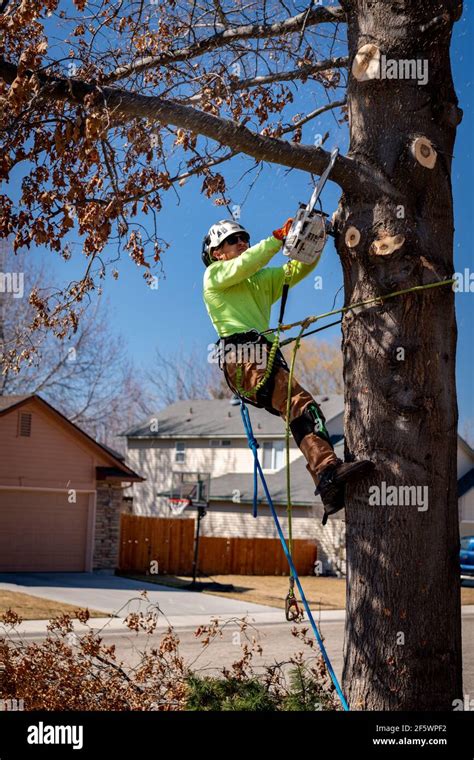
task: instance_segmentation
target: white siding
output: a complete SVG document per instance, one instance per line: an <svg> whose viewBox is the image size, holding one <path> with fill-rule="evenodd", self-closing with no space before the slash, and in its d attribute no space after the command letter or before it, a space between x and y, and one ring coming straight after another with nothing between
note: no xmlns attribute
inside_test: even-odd
<svg viewBox="0 0 474 760"><path fill-rule="evenodd" d="M134 504L134 513L142 515L152 515L157 513L157 493L170 491L172 472L197 472L210 473L211 478L221 476L230 472L253 473L253 455L248 446L246 440L237 441L233 440L231 447L210 447L209 441L193 440L186 440L186 455L184 463L175 463L175 440L156 440L142 440L130 441L126 460L128 465L146 479L146 482L134 484L132 489L127 489L126 495L133 494ZM293 442L289 451L291 462L302 454Z"/></svg>
<svg viewBox="0 0 474 760"><path fill-rule="evenodd" d="M474 527L474 488L472 488L459 499L459 512L461 524L461 535L470 535Z"/></svg>

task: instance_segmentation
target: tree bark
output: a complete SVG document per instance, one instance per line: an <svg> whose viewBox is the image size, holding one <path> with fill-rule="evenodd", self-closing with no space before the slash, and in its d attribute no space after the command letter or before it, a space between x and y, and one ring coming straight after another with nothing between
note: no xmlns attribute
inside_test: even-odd
<svg viewBox="0 0 474 760"><path fill-rule="evenodd" d="M459 541L457 490L457 410L455 380L456 329L453 290L446 286L389 300L343 318L346 458L371 459L377 465L374 475L349 489L346 504L347 538L347 607L343 688L352 710L451 710L453 700L462 697ZM349 76L350 157L383 174L405 197L397 206L381 192L376 202L368 202L362 191L344 193L336 217L336 243L343 267L346 305L384 293L451 277L453 273L453 236L451 164L456 127L461 117L452 81L449 54L451 29L461 5L443 0L399 0L390 3L367 0L344 2L348 17L349 65L362 45L375 45L390 59L427 59L429 76L425 86L412 79L359 79ZM420 164L411 148L415 137L427 137L436 153L434 168ZM417 504L410 504L415 492L397 490L395 505L371 487L428 487L417 492Z"/></svg>

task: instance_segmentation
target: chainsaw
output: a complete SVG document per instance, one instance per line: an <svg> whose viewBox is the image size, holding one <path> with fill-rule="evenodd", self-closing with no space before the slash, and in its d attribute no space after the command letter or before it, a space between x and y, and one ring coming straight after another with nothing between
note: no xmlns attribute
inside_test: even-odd
<svg viewBox="0 0 474 760"><path fill-rule="evenodd" d="M301 204L286 238L282 253L291 259L299 261L305 264L312 264L318 259L325 245L330 224L327 219L327 215L322 212L315 211L315 206L323 189L336 160L340 149L336 148L331 152L329 163L318 182L307 205Z"/></svg>

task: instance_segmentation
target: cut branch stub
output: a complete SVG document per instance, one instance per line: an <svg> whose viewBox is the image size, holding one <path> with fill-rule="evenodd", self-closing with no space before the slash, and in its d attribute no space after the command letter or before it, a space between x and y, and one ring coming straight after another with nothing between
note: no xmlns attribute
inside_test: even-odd
<svg viewBox="0 0 474 760"><path fill-rule="evenodd" d="M432 144L426 137L419 137L414 139L411 145L411 151L416 161L426 168L433 169L436 163L437 157L437 153Z"/></svg>
<svg viewBox="0 0 474 760"><path fill-rule="evenodd" d="M403 245L405 241L405 237L401 235L397 235L395 236L386 236L380 239L373 241L371 248L371 252L377 255L385 256L392 253Z"/></svg>
<svg viewBox="0 0 474 760"><path fill-rule="evenodd" d="M364 81L380 78L380 49L375 45L370 43L361 47L358 51L354 59L352 66L352 75L359 81Z"/></svg>
<svg viewBox="0 0 474 760"><path fill-rule="evenodd" d="M361 236L359 231L355 226L351 226L346 230L345 237L345 243L348 248L353 248L359 244Z"/></svg>

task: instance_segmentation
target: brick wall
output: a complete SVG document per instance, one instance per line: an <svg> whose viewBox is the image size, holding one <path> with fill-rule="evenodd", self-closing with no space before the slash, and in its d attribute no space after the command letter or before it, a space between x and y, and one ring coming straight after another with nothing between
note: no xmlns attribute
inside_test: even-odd
<svg viewBox="0 0 474 760"><path fill-rule="evenodd" d="M123 500L123 490L121 486L98 481L97 486L96 515L93 569L114 569L118 568L120 528L120 515L124 507Z"/></svg>

